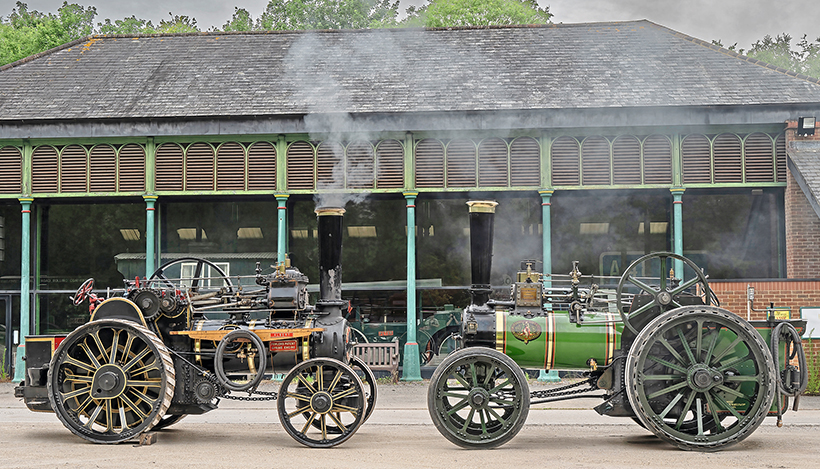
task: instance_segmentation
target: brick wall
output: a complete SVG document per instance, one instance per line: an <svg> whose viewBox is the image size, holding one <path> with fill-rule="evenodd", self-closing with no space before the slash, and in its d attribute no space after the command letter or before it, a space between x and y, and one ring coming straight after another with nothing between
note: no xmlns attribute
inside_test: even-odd
<svg viewBox="0 0 820 469"><path fill-rule="evenodd" d="M787 178L787 186L785 194L786 261L787 265L787 277L796 279L807 278L820 278L820 233L820 219L814 211L805 195L789 170ZM787 148L792 141L810 140L820 140L820 129L812 136L796 136L796 121L787 122L786 135L786 142Z"/></svg>

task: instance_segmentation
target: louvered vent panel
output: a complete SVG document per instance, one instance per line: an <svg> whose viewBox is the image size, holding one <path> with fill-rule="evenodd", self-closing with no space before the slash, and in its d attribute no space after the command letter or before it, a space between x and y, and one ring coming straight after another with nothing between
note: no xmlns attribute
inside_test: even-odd
<svg viewBox="0 0 820 469"><path fill-rule="evenodd" d="M479 187L491 187L508 186L508 168L507 145L504 140L497 138L493 138L482 141L479 145L478 151L479 165Z"/></svg>
<svg viewBox="0 0 820 469"><path fill-rule="evenodd" d="M640 143L635 137L627 136L616 138L612 145L613 163L612 161L613 179L613 184L632 185L641 184L641 174Z"/></svg>
<svg viewBox="0 0 820 469"><path fill-rule="evenodd" d="M248 190L276 190L276 151L274 146L267 142L259 142L252 145L248 151Z"/></svg>
<svg viewBox="0 0 820 469"><path fill-rule="evenodd" d="M611 183L610 172L610 148L608 140L603 137L596 136L586 138L582 144L582 159L583 185L608 185Z"/></svg>
<svg viewBox="0 0 820 469"><path fill-rule="evenodd" d="M701 183L711 183L711 156L710 143L707 137L703 135L690 135L684 138L682 145L683 177L684 184Z"/></svg>
<svg viewBox="0 0 820 469"><path fill-rule="evenodd" d="M7 146L0 149L0 193L11 194L17 194L22 193L22 154L20 150L15 147Z"/></svg>
<svg viewBox="0 0 820 469"><path fill-rule="evenodd" d="M715 139L714 146L714 183L737 183L742 182L743 178L742 169L742 153L740 140L735 134L721 134Z"/></svg>
<svg viewBox="0 0 820 469"><path fill-rule="evenodd" d="M341 144L333 142L322 142L317 149L317 189L331 189L344 187L344 149Z"/></svg>
<svg viewBox="0 0 820 469"><path fill-rule="evenodd" d="M89 157L90 164L89 185L90 192L116 192L116 152L110 145L97 145L91 151Z"/></svg>
<svg viewBox="0 0 820 469"><path fill-rule="evenodd" d="M580 182L579 168L580 154L578 142L574 138L568 137L560 137L553 142L551 148L552 164L552 181L554 186L577 186Z"/></svg>
<svg viewBox="0 0 820 469"><path fill-rule="evenodd" d="M447 162L447 187L476 187L476 148L474 143L470 140L453 140L447 146L446 160Z"/></svg>
<svg viewBox="0 0 820 469"><path fill-rule="evenodd" d="M776 162L776 166L777 182L786 182L787 174L785 135L780 133L775 140Z"/></svg>
<svg viewBox="0 0 820 469"><path fill-rule="evenodd" d="M62 150L60 161L60 178L61 182L60 187L60 192L87 192L88 188L87 183L87 154L85 148L79 145L69 145Z"/></svg>
<svg viewBox="0 0 820 469"><path fill-rule="evenodd" d="M140 145L132 144L127 144L119 150L119 191L126 192L141 192L145 191L145 151ZM181 160L179 166L181 169Z"/></svg>
<svg viewBox="0 0 820 469"><path fill-rule="evenodd" d="M644 141L643 155L644 179L644 184L672 184L672 148L670 140L666 136L660 135L653 135L648 137Z"/></svg>
<svg viewBox="0 0 820 469"><path fill-rule="evenodd" d="M40 146L35 149L32 156L32 192L37 193L56 193L58 189L58 155L56 149L50 146Z"/></svg>
<svg viewBox="0 0 820 469"><path fill-rule="evenodd" d="M754 133L747 137L745 143L745 166L746 182L772 182L775 180L774 175L774 148L772 140L768 135L761 133Z"/></svg>
<svg viewBox="0 0 820 469"><path fill-rule="evenodd" d="M288 148L287 155L287 179L288 189L297 190L309 190L314 189L315 162L313 146L309 142L300 141L294 143Z"/></svg>
<svg viewBox="0 0 820 469"><path fill-rule="evenodd" d="M245 190L245 152L244 148L241 144L234 142L229 142L220 146L217 152L217 190Z"/></svg>
<svg viewBox="0 0 820 469"><path fill-rule="evenodd" d="M444 188L444 147L440 141L433 139L425 139L417 143L416 150L416 186L420 188Z"/></svg>
<svg viewBox="0 0 820 469"><path fill-rule="evenodd" d="M186 153L186 190L214 190L214 154L213 149L208 143L195 143L189 147Z"/></svg>
<svg viewBox="0 0 820 469"><path fill-rule="evenodd" d="M179 191L183 190L183 152L181 147L175 144L167 143L157 148L156 153L156 189L159 191Z"/></svg>
<svg viewBox="0 0 820 469"><path fill-rule="evenodd" d="M347 148L347 187L357 189L372 189L374 186L374 158L375 158L372 145L368 141L351 142Z"/></svg>
<svg viewBox="0 0 820 469"><path fill-rule="evenodd" d="M540 159L540 146L537 140L530 137L521 137L514 140L510 146L510 158L511 186L540 186L541 176Z"/></svg>
<svg viewBox="0 0 820 469"><path fill-rule="evenodd" d="M378 169L377 180L377 188L402 188L404 185L404 161L403 146L400 141L392 140L386 140L379 143L376 153Z"/></svg>

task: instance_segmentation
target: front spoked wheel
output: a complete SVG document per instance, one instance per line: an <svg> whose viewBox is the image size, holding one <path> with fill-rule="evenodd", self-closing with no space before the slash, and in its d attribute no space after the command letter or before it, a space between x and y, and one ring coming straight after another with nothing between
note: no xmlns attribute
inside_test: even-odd
<svg viewBox="0 0 820 469"><path fill-rule="evenodd" d="M364 386L354 370L338 360L327 358L317 358L303 362L292 369L284 379L281 385L277 401L277 407L280 421L288 434L300 443L310 447L331 447L342 443L352 436L364 421L367 402Z"/></svg>
<svg viewBox="0 0 820 469"><path fill-rule="evenodd" d="M435 426L444 437L455 444L467 448L490 448L500 446L514 437L521 429L528 414L530 397L529 390L523 371L512 359L497 351L481 347L472 347L450 354L437 368L432 377L428 392L428 410Z"/></svg>
<svg viewBox="0 0 820 469"><path fill-rule="evenodd" d="M767 346L754 328L734 313L712 306L689 306L666 312L651 321L636 337L626 361L625 375L627 396L637 416L644 426L661 438L685 450L715 451L737 443L750 435L762 422L772 405L775 392L775 366Z"/></svg>

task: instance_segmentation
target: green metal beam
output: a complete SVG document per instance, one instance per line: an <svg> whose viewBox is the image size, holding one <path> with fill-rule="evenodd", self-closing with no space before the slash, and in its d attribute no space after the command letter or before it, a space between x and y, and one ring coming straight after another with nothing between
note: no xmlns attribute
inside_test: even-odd
<svg viewBox="0 0 820 469"><path fill-rule="evenodd" d="M418 195L418 192L405 192L407 216L407 339L404 350L402 381L421 381L419 347L416 334L416 268L415 259L416 255L415 240L415 200Z"/></svg>
<svg viewBox="0 0 820 469"><path fill-rule="evenodd" d="M542 241L543 263L543 271L546 276L552 273L551 256L551 197L555 191L552 190L539 190L542 201ZM561 379L557 370L548 370L550 371L540 370L538 380L544 382L560 382ZM545 289L551 288L551 282L550 277L545 277L544 284Z"/></svg>
<svg viewBox="0 0 820 469"><path fill-rule="evenodd" d="M670 190L673 196L673 253L683 256L683 237L682 214L682 197L685 190L684 188L674 188ZM683 278L683 261L676 259L674 263L675 275L679 278Z"/></svg>

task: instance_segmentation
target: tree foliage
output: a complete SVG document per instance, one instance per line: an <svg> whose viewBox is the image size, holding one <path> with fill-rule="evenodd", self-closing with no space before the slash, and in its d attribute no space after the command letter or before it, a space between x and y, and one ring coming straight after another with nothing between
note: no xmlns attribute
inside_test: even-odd
<svg viewBox="0 0 820 469"><path fill-rule="evenodd" d="M29 10L26 3L18 1L11 14L5 19L0 19L0 63L5 64L52 48L71 41L87 36L93 32L93 20L96 15L96 7L91 7L86 8L77 4L70 4L65 1L56 14L50 13L46 14L33 10Z"/></svg>
<svg viewBox="0 0 820 469"><path fill-rule="evenodd" d="M797 41L795 49L791 46L792 38L787 32L774 37L767 35L761 40L756 41L747 53L748 56L783 68L814 77L820 77L820 38L809 42L807 35L803 35L801 39Z"/></svg>
<svg viewBox="0 0 820 469"><path fill-rule="evenodd" d="M262 14L257 25L257 29L268 30L334 29L358 29L388 27L396 24L399 1L377 0L271 0Z"/></svg>
<svg viewBox="0 0 820 469"><path fill-rule="evenodd" d="M407 10L408 16L404 23L410 26L443 27L530 24L548 24L552 15L547 8L539 8L536 0L428 0L428 3L417 9L412 7Z"/></svg>

